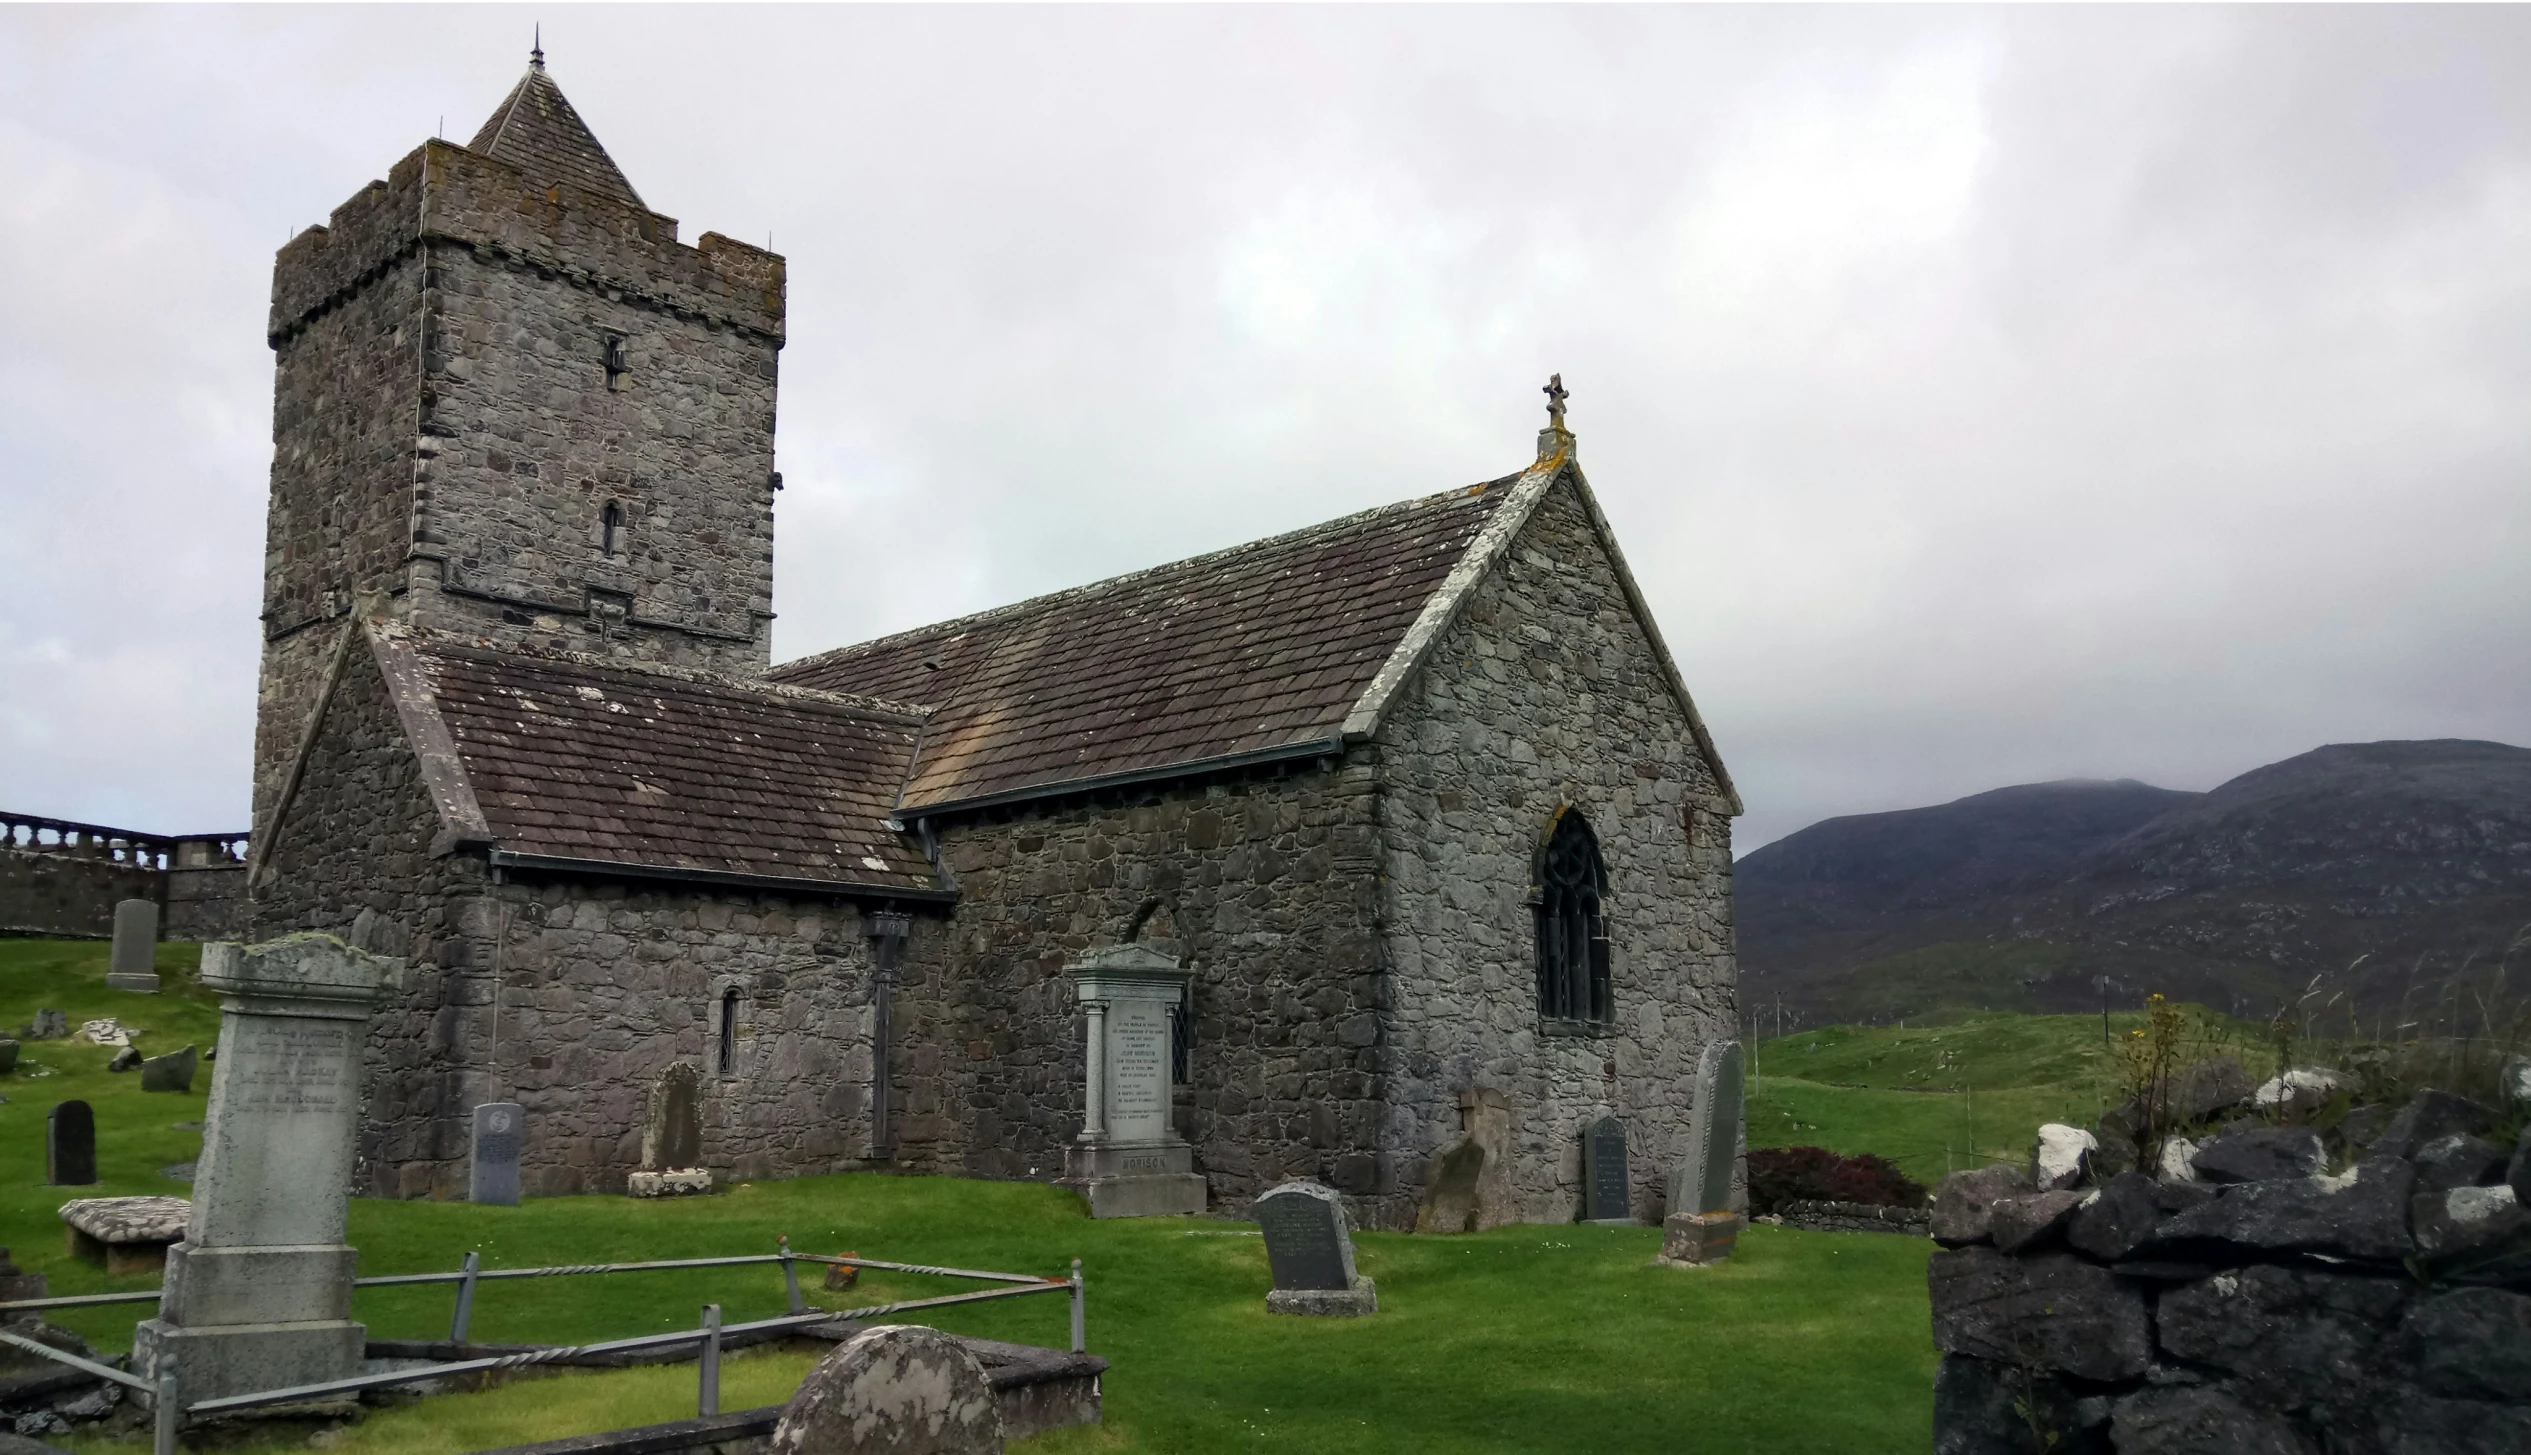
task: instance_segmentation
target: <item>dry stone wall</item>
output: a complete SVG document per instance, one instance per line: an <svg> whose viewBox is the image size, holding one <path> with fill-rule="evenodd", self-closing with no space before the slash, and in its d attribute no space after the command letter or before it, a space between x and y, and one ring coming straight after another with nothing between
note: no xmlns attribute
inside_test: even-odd
<svg viewBox="0 0 2531 1455"><path fill-rule="evenodd" d="M1474 1086L1504 1092L1512 1111L1511 1187L1526 1220L1563 1220L1581 1206L1581 1129L1604 1111L1628 1126L1633 1216L1660 1219L1665 1170L1686 1138L1696 1058L1708 1040L1733 1034L1736 975L1731 946L1728 825L1718 788L1576 491L1561 483L1546 496L1496 572L1481 583L1381 732L1384 951L1395 983L1381 1018L1389 1144L1398 1160L1396 1197L1375 1225L1405 1226L1432 1157L1459 1135L1459 1093ZM1582 810L1597 833L1607 870L1615 1020L1603 1026L1542 1023L1537 1007L1531 898L1535 855L1554 813L1568 803Z"/></svg>
<svg viewBox="0 0 2531 1455"><path fill-rule="evenodd" d="M2240 1126L2193 1150L2183 1145L2166 1177L2131 1171L2043 1188L2016 1168L1991 1168L1946 1179L1932 1213L1932 1234L1948 1246L1929 1267L1934 1339L1943 1353L1934 1395L1937 1455L2249 1452L2271 1455L2488 1455L2531 1450L2531 1169L2531 1130L2509 1148L2486 1138L2505 1118L2495 1110L2429 1091L2394 1117L2349 1118L2335 1128Z"/></svg>

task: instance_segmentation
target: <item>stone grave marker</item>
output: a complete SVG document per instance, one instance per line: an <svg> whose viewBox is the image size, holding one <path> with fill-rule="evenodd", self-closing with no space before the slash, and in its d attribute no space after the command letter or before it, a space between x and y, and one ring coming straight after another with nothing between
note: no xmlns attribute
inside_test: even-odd
<svg viewBox="0 0 2531 1455"><path fill-rule="evenodd" d="M513 1101L479 1104L473 1112L469 1200L475 1203L502 1206L517 1206L521 1193L520 1163L523 1146L524 1113L521 1105Z"/></svg>
<svg viewBox="0 0 2531 1455"><path fill-rule="evenodd" d="M58 1009L39 1009L34 1019L28 1026L25 1039L36 1041L68 1038L70 1031L65 1012Z"/></svg>
<svg viewBox="0 0 2531 1455"><path fill-rule="evenodd" d="M186 1402L344 1378L359 1370L366 1331L349 1317L357 1252L344 1243L360 1107L362 1052L374 1006L400 985L403 961L368 954L324 933L302 933L251 946L214 942L203 949L201 982L222 996L221 1056L214 1067L187 1238L168 1250L159 1315L136 1328L131 1365L146 1380L173 1372Z"/></svg>
<svg viewBox="0 0 2531 1455"><path fill-rule="evenodd" d="M867 1329L843 1343L817 1363L787 1403L766 1449L772 1455L995 1455L1005 1447L999 1400L977 1356L955 1337L925 1326L901 1325Z"/></svg>
<svg viewBox="0 0 2531 1455"><path fill-rule="evenodd" d="M62 1205L58 1212L68 1231L69 1249L74 1256L103 1265L109 1274L156 1273L163 1268L167 1250L186 1235L192 1205L186 1198L163 1196L76 1199Z"/></svg>
<svg viewBox="0 0 2531 1455"><path fill-rule="evenodd" d="M18 1041L12 1038L0 1038L0 1075L11 1074L14 1070L19 1056L20 1046Z"/></svg>
<svg viewBox="0 0 2531 1455"><path fill-rule="evenodd" d="M1596 1118L1586 1129L1583 1152L1585 1199L1584 1221L1598 1223L1632 1223L1627 1141L1624 1124L1611 1114Z"/></svg>
<svg viewBox="0 0 2531 1455"><path fill-rule="evenodd" d="M140 1089L145 1092L164 1092L189 1093L198 1061L197 1047L189 1044L178 1051L142 1060L139 1067L141 1074Z"/></svg>
<svg viewBox="0 0 2531 1455"><path fill-rule="evenodd" d="M1741 1048L1736 1041L1711 1042L1700 1055L1687 1144L1669 1186L1663 1250L1657 1262L1686 1266L1713 1263L1730 1256L1745 1220L1732 1208L1732 1184L1740 1153L1744 1116Z"/></svg>
<svg viewBox="0 0 2531 1455"><path fill-rule="evenodd" d="M110 967L106 982L109 988L155 994L160 988L160 978L155 971L155 952L159 928L159 906L151 900L130 899L117 903L114 914Z"/></svg>
<svg viewBox="0 0 2531 1455"><path fill-rule="evenodd" d="M47 1117L47 1183L60 1186L86 1186L98 1182L93 1110L85 1101L73 1100L54 1105Z"/></svg>
<svg viewBox="0 0 2531 1455"><path fill-rule="evenodd" d="M707 1193L712 1185L709 1172L702 1167L701 1072L691 1061L671 1063L652 1084L643 1139L643 1168L628 1177L627 1193L641 1198Z"/></svg>
<svg viewBox="0 0 2531 1455"><path fill-rule="evenodd" d="M1069 970L1084 1017L1083 1127L1067 1153L1064 1185L1084 1194L1093 1217L1196 1215L1206 1210L1207 1183L1193 1168L1193 1151L1171 1124L1172 1019L1187 997L1190 973L1169 957L1138 943L1093 950Z"/></svg>
<svg viewBox="0 0 2531 1455"><path fill-rule="evenodd" d="M1266 1299L1269 1311L1288 1314L1353 1316L1377 1312L1375 1284L1356 1273L1348 1219L1339 1193L1315 1181L1301 1180L1280 1184L1257 1199L1255 1215L1262 1230L1275 1286Z"/></svg>

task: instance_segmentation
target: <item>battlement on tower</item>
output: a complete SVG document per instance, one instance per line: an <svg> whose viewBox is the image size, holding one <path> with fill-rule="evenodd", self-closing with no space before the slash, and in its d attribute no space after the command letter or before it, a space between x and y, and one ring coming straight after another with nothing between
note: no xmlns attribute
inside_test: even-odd
<svg viewBox="0 0 2531 1455"><path fill-rule="evenodd" d="M678 220L568 181L539 185L516 167L443 140L424 143L335 209L325 225L311 226L281 248L276 259L267 341L278 348L427 241L464 245L491 260L537 269L666 314L748 331L780 344L785 337L786 263L780 255L708 231L692 246L677 241Z"/></svg>

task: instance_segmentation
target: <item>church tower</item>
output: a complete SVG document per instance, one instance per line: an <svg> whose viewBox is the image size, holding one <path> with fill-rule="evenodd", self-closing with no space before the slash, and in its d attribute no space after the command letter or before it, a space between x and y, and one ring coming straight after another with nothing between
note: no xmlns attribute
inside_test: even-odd
<svg viewBox="0 0 2531 1455"><path fill-rule="evenodd" d="M769 664L777 362L784 339L785 269L781 257L710 232L684 246L675 219L651 212L548 75L540 48L525 75L466 147L428 141L278 254L267 337L277 356L256 759L256 825L261 828L357 611L510 646L568 649L752 674Z"/></svg>

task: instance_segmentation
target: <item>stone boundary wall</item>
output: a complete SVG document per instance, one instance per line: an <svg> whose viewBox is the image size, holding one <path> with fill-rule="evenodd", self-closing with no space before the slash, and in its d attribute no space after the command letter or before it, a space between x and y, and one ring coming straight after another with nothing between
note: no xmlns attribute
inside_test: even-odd
<svg viewBox="0 0 2531 1455"><path fill-rule="evenodd" d="M1931 1213L1929 1208L1891 1206L1838 1201L1788 1200L1774 1213L1754 1220L1803 1230L1830 1232L1882 1232L1913 1236L1929 1236Z"/></svg>
<svg viewBox="0 0 2531 1455"><path fill-rule="evenodd" d="M2531 1128L2510 1151L2483 1136L2505 1120L2489 1108L2428 1091L2366 1140L2295 1126L2240 1125L2196 1148L2179 1141L2165 1177L2124 1171L2090 1186L2041 1187L2010 1166L1956 1174L1942 1184L1931 1232L1946 1246L1929 1265L1933 1330L1942 1358L1935 1389L1936 1455L2244 1452L2265 1455L2484 1455L2531 1450L2531 1225L2522 1208L2531 1187Z"/></svg>

